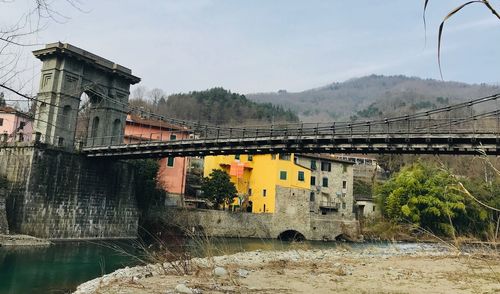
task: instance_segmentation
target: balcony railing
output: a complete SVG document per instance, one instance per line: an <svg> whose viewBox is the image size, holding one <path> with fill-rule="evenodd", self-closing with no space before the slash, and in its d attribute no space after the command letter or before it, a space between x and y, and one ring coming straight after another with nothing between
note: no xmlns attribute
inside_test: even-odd
<svg viewBox="0 0 500 294"><path fill-rule="evenodd" d="M320 208L336 209L337 211L340 207L340 203L336 201L321 201L319 204Z"/></svg>

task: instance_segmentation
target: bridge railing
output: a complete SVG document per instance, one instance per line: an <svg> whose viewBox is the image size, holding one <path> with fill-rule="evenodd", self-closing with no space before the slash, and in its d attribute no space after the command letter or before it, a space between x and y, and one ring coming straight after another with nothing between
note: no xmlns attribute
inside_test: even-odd
<svg viewBox="0 0 500 294"><path fill-rule="evenodd" d="M180 131L169 130L169 135L175 135L177 141L211 140L236 140L258 138L316 137L327 136L357 136L366 137L378 135L395 136L426 134L452 135L469 134L500 134L500 94L485 97L417 113L368 121L337 122L325 123L293 123L268 125L226 126L210 125L185 121ZM99 142L111 142L115 144L142 144L169 141L170 137L164 138L161 129L159 133L149 132L142 134L129 135L127 141L119 142L122 137L116 138L111 137L89 138L86 146L107 146ZM478 113L481 108L482 113Z"/></svg>
<svg viewBox="0 0 500 294"><path fill-rule="evenodd" d="M167 136L162 132L151 132L140 134L126 135L125 140L121 141L123 137L115 137L111 136L91 138L87 139L86 147L94 147L109 146L100 142L113 142L112 145L133 144L148 144L158 142L171 141L171 135L175 135L175 141L193 141L202 139L219 140L236 140L258 138L281 138L292 137L357 136L366 137L378 135L394 136L428 134L450 135L471 134L500 134L500 116L492 117L488 114L479 114L471 117L455 118L429 118L407 119L403 117L396 119L386 119L375 121L359 122L313 123L301 123L277 125L257 128L237 127L224 128L213 126L203 126L195 127L191 130L169 131Z"/></svg>
<svg viewBox="0 0 500 294"><path fill-rule="evenodd" d="M67 140L59 136L51 136L35 132L27 132L17 131L11 134L7 133L0 133L0 146L18 146L24 144L47 144L57 148L60 148L68 150L73 150L75 149L80 150L83 146L83 142L77 139L72 142Z"/></svg>

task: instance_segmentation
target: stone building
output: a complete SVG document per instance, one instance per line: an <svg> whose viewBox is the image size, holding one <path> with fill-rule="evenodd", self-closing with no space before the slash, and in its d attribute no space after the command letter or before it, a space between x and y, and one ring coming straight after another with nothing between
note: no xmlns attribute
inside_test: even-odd
<svg viewBox="0 0 500 294"><path fill-rule="evenodd" d="M354 206L357 219L376 216L379 212L374 201L371 191L373 183L383 181L386 177L384 170L380 167L376 158L372 156L354 154L342 154L338 155L335 155L336 158L354 163L353 169L354 175Z"/></svg>
<svg viewBox="0 0 500 294"><path fill-rule="evenodd" d="M374 201L371 195L367 196L361 195L355 195L355 209L357 218L360 219L375 216L379 214L379 210L378 210Z"/></svg>
<svg viewBox="0 0 500 294"><path fill-rule="evenodd" d="M309 168L311 170L309 203L310 205L310 212L315 214L328 215L334 214L347 218L354 218L353 209L353 163L349 161L340 160L330 155L308 154L300 154L295 157L296 164Z"/></svg>

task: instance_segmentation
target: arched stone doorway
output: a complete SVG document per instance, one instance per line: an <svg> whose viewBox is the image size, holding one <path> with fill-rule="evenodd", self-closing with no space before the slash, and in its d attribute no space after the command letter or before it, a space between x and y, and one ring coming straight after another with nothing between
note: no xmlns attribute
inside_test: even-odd
<svg viewBox="0 0 500 294"><path fill-rule="evenodd" d="M90 97L89 121L86 141L86 145L106 145L123 141L122 135L126 116L130 85L138 83L140 79L132 74L131 70L108 60L66 43L53 43L47 45L42 49L34 51L34 55L43 62L41 73L40 88L38 95L37 111L35 115L35 132L41 133L43 142L54 145L64 145L64 147L73 148L75 139L80 98L84 92ZM92 124L97 116L96 125Z"/></svg>

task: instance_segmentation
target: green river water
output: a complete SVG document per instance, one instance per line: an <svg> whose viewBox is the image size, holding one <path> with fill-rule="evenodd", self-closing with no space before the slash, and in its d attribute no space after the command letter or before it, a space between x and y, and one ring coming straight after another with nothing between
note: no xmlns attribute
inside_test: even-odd
<svg viewBox="0 0 500 294"><path fill-rule="evenodd" d="M132 240L127 241L101 242L61 242L46 248L14 248L0 247L0 294L35 293L70 293L76 289L77 285L89 280L123 267L142 264L131 256L119 252L114 249L108 247L116 245L135 256L141 256L141 251L136 248L137 241ZM215 249L209 254L214 255L228 254L242 251L263 250L280 250L292 248L334 248L340 243L330 242L313 242L291 243L274 240L246 239L218 239L212 241L210 248ZM349 244L355 249L362 249L366 246L377 246L386 247L387 243L372 244ZM198 245L187 243L193 255L203 256ZM411 251L414 245L408 244L407 249Z"/></svg>
<svg viewBox="0 0 500 294"><path fill-rule="evenodd" d="M123 267L142 264L133 257L117 251L109 246L118 246L134 256L141 256L141 250L135 249L137 242L133 240L123 241L108 242L61 242L45 248L30 247L18 248L0 247L0 294L37 293L70 293L80 284L84 282ZM242 239L219 239L214 241L211 247L215 249L210 253L216 255L261 249L265 250L278 249L287 249L291 244L274 240ZM310 247L334 247L336 243L306 242L299 245ZM190 249L197 255L203 255L195 244L191 244Z"/></svg>

